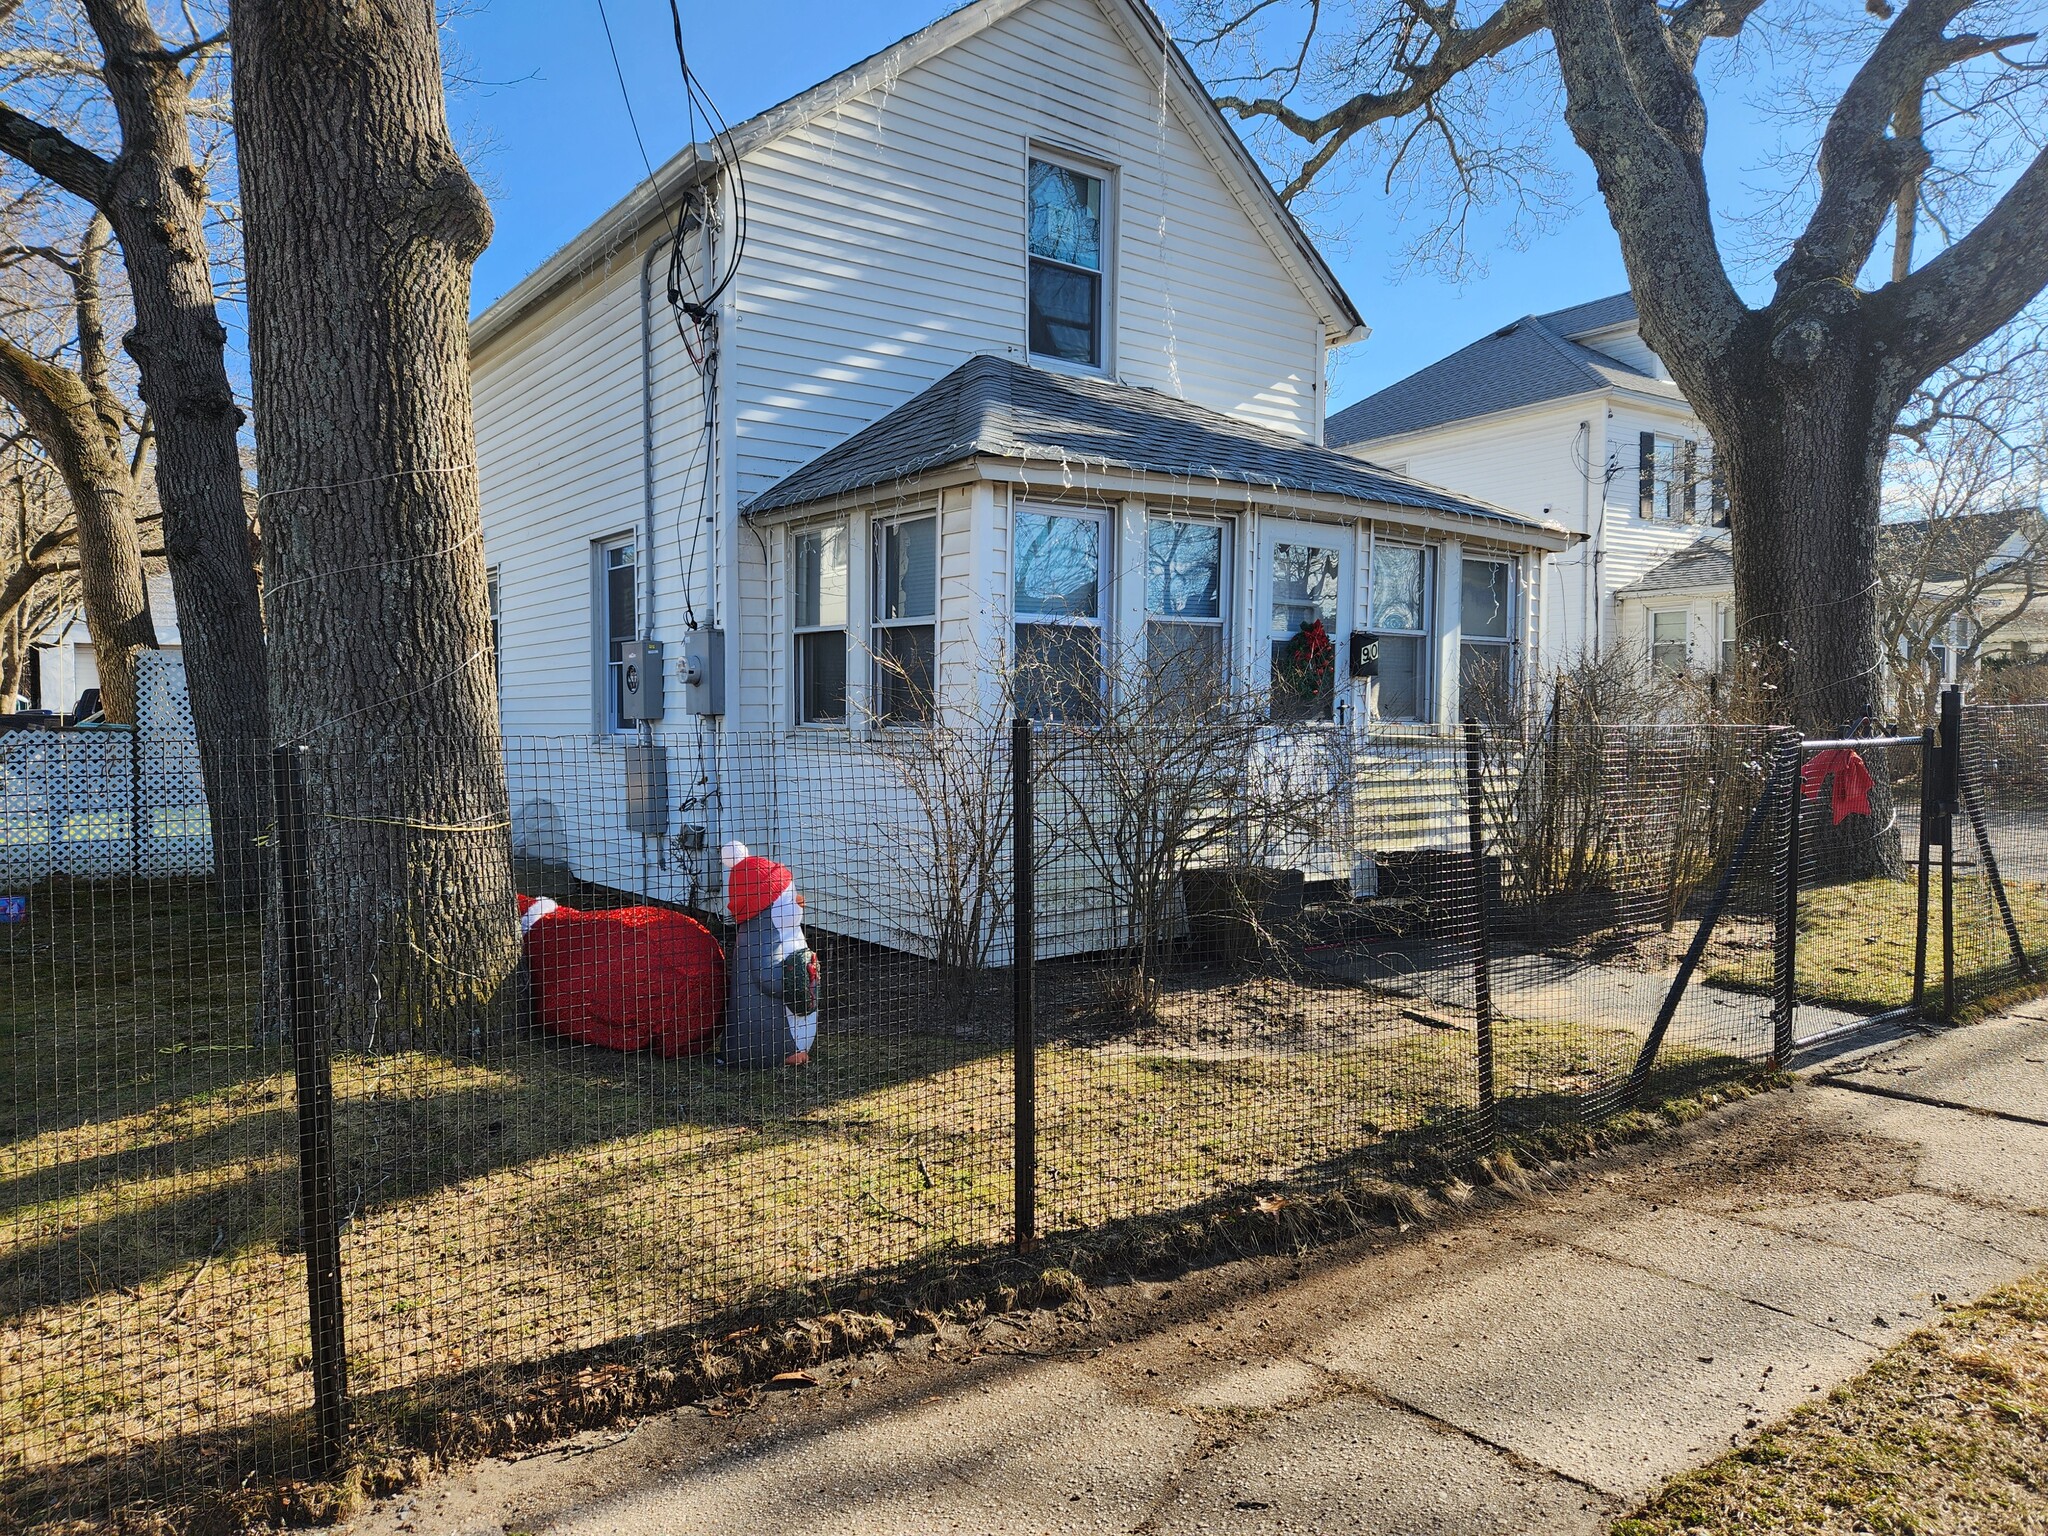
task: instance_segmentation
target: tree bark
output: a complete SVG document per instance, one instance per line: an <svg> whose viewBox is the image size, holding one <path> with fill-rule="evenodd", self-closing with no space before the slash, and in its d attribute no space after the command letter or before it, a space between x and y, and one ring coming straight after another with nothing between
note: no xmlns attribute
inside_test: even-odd
<svg viewBox="0 0 2048 1536"><path fill-rule="evenodd" d="M235 90L250 296L250 331L271 632L271 707L279 735L307 747L308 841L321 977L341 1040L358 1049L416 1045L455 1049L504 1022L510 1010L519 945L511 891L506 796L490 646L466 342L470 271L491 232L488 209L449 141L433 0L234 0Z"/></svg>
<svg viewBox="0 0 2048 1536"><path fill-rule="evenodd" d="M188 85L180 65L155 32L146 0L87 0L86 11L104 52L103 74L121 126L121 151L108 170L99 204L112 222L127 268L135 321L123 344L138 365L140 392L154 424L156 485L164 516L165 551L178 611L187 685L208 799L217 881L229 905L247 910L259 899L260 836L267 814L259 757L270 742L263 619L244 501L238 431L243 419L229 383L205 237L206 181L192 155L187 118Z"/></svg>

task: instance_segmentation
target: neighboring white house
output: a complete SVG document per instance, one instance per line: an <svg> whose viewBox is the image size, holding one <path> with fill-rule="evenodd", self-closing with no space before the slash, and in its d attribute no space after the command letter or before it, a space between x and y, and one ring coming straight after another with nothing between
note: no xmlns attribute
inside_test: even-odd
<svg viewBox="0 0 2048 1536"><path fill-rule="evenodd" d="M720 269L732 231L701 215L719 166L704 146L685 151L481 316L471 329L476 425L506 734L568 737L583 788L512 765L516 836L635 887L688 897L717 890L716 845L736 833L800 868L814 919L845 933L890 929L841 872L852 839L889 840L872 739L988 699L1000 655L1046 656L1118 687L1112 658L1168 644L1221 684L1264 685L1279 648L1316 621L1337 645L1337 677L1311 708L1333 725L1457 720L1461 674L1513 679L1537 618L1535 571L1566 540L1558 523L1388 473L1322 447L1325 352L1365 333L1357 313L1146 7L1131 0L978 0L860 65L732 130L748 197L743 262L710 314L703 353L679 333L663 294L672 219L681 218L692 277ZM662 744L628 718L649 640L663 646ZM586 801L606 775L660 791L630 819ZM1378 684L1348 676L1345 639L1356 630L1381 636Z"/></svg>
<svg viewBox="0 0 2048 1536"><path fill-rule="evenodd" d="M42 635L31 642L31 664L36 668L35 695L40 708L62 714L73 713L82 694L99 686L99 674L94 649L82 611L74 609L60 616ZM146 591L160 651L181 662L182 651L171 581L167 573L148 577Z"/></svg>
<svg viewBox="0 0 2048 1536"><path fill-rule="evenodd" d="M1667 557L1695 543L1703 529L1725 524L1725 510L1712 470L1710 440L1638 328L1633 297L1624 293L1550 313L1524 317L1331 416L1326 440L1352 454L1457 492L1565 526L1573 547L1546 564L1540 598L1542 664L1552 666L1612 647L1620 630L1617 598Z"/></svg>

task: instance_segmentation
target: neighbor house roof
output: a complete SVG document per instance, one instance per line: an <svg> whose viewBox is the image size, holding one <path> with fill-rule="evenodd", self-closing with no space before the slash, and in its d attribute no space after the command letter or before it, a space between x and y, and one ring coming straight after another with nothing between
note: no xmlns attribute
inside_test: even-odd
<svg viewBox="0 0 2048 1536"><path fill-rule="evenodd" d="M1224 117L1146 0L1097 0L1112 23L1124 35L1139 66L1158 74L1154 61L1162 61L1175 104L1246 213L1316 308L1330 343L1358 339L1367 330L1350 297ZM686 191L714 177L720 165L711 143L695 143L678 151L589 227L491 305L470 324L472 349L485 345L572 280L607 263L640 232L656 224ZM902 73L1021 10L1034 0L971 0L967 4L819 84L733 126L726 140L740 158L873 88L889 88Z"/></svg>
<svg viewBox="0 0 2048 1536"><path fill-rule="evenodd" d="M980 458L1033 463L1076 475L1110 473L1163 477L1215 486L1361 501L1555 536L1556 525L1452 493L1150 389L1044 370L997 355L973 357L908 402L789 475L749 503L748 514L772 512L909 482L926 473Z"/></svg>
<svg viewBox="0 0 2048 1536"><path fill-rule="evenodd" d="M1669 556L1632 583L1619 589L1616 596L1646 596L1665 591L1712 591L1732 588L1734 580L1732 558L1727 537L1710 535Z"/></svg>
<svg viewBox="0 0 2048 1536"><path fill-rule="evenodd" d="M1556 399L1621 388L1683 402L1676 386L1574 339L1633 321L1636 313L1633 297L1627 292L1548 313L1523 317L1331 416L1324 437L1332 446L1366 442Z"/></svg>

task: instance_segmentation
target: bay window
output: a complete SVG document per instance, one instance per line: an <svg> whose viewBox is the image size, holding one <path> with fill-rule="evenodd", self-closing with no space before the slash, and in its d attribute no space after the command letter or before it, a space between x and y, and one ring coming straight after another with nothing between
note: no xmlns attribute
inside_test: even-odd
<svg viewBox="0 0 2048 1536"><path fill-rule="evenodd" d="M1421 722L1431 717L1429 646L1429 623L1431 615L1432 552L1426 547L1375 541L1371 579L1371 630L1379 638L1378 715L1393 721Z"/></svg>
<svg viewBox="0 0 2048 1536"><path fill-rule="evenodd" d="M1461 636L1459 666L1460 710L1465 716L1497 724L1508 719L1514 701L1513 632L1514 566L1508 558L1464 557L1461 572Z"/></svg>
<svg viewBox="0 0 2048 1536"><path fill-rule="evenodd" d="M1012 598L1015 673L1019 707L1033 719L1088 720L1099 712L1104 678L1103 574L1108 518L1100 513L1043 510L1019 506L1013 519Z"/></svg>
<svg viewBox="0 0 2048 1536"><path fill-rule="evenodd" d="M1220 698L1227 681L1225 628L1227 551L1226 529L1221 522L1154 516L1148 520L1146 562L1146 681L1153 689L1192 698Z"/></svg>
<svg viewBox="0 0 2048 1536"><path fill-rule="evenodd" d="M927 514L879 524L874 532L874 612L872 649L875 660L874 695L876 716L882 724L930 723L933 718L936 659L936 626L938 517Z"/></svg>

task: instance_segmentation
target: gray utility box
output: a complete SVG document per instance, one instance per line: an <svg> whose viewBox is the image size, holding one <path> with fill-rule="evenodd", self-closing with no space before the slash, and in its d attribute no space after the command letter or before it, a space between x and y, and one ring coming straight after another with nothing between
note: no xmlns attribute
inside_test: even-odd
<svg viewBox="0 0 2048 1536"><path fill-rule="evenodd" d="M725 712L725 636L722 629L706 627L688 631L684 641L684 655L680 667L687 713L700 716L722 716Z"/></svg>
<svg viewBox="0 0 2048 1536"><path fill-rule="evenodd" d="M622 644L620 658L621 673L620 724L657 723L663 718L664 706L663 645L654 641L635 641Z"/></svg>
<svg viewBox="0 0 2048 1536"><path fill-rule="evenodd" d="M660 837L668 834L670 811L666 747L656 744L631 744L624 747L626 772L627 818L629 830L642 836Z"/></svg>

